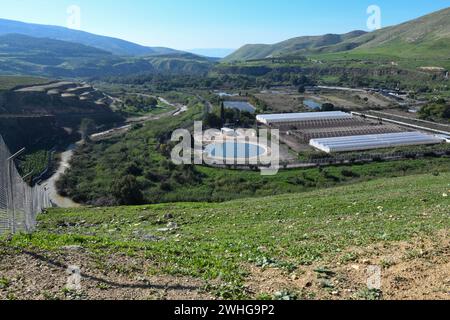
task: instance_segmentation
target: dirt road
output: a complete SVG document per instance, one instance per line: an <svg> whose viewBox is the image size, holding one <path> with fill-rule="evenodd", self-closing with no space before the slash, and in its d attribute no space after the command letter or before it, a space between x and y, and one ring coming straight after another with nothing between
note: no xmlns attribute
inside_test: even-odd
<svg viewBox="0 0 450 320"><path fill-rule="evenodd" d="M76 203L69 198L64 197L59 195L56 187L56 183L61 177L70 167L70 162L72 158L74 150L76 149L76 143L68 147L65 152L61 153L61 160L59 164L59 167L55 173L43 184L47 191L49 195L50 200L54 206L64 208L68 208L79 207L80 205Z"/></svg>

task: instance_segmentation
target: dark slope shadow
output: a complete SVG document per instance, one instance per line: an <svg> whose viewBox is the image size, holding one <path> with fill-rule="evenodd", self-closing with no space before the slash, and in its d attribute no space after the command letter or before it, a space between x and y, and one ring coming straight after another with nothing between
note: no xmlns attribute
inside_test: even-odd
<svg viewBox="0 0 450 320"><path fill-rule="evenodd" d="M118 288L141 289L153 289L168 290L183 291L185 290L192 291L201 289L197 286L171 285L163 285L141 284L122 284L83 273L81 273L82 278L88 279L97 282L102 283L114 287ZM44 256L37 253L24 250L20 250L24 253L30 256L35 259L43 262L66 271L69 266L57 261L52 260Z"/></svg>

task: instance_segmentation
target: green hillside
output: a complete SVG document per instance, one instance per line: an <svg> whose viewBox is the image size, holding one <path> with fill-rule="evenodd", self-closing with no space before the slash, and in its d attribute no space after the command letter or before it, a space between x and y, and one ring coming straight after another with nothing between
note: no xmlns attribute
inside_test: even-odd
<svg viewBox="0 0 450 320"><path fill-rule="evenodd" d="M156 47L147 47L123 40L89 33L77 30L57 26L34 24L4 19L0 19L0 35L11 34L18 34L40 38L46 38L81 44L103 50L117 55L134 56L156 55L167 54L175 54L181 52L170 48Z"/></svg>
<svg viewBox="0 0 450 320"><path fill-rule="evenodd" d="M0 73L6 75L26 75L56 77L69 77L73 78L82 77L90 78L95 77L130 75L146 73L206 74L214 63L209 59L186 53L176 53L168 55L162 55L142 57L124 57L114 55L106 51L76 43L44 38L38 38L17 34L0 35Z"/></svg>
<svg viewBox="0 0 450 320"><path fill-rule="evenodd" d="M321 48L343 43L366 33L363 31L354 31L349 33L341 35L335 34L329 34L321 36L308 36L295 38L271 45L258 44L254 45L246 45L241 48L223 60L224 61L250 60L255 59L260 59L296 53L307 53L314 52Z"/></svg>
<svg viewBox="0 0 450 320"><path fill-rule="evenodd" d="M391 52L392 55L396 55L404 57L431 56L429 57L449 58L450 46L450 7L423 17L395 26L382 29L355 39L354 42L361 45L355 51L362 51L370 49L383 49Z"/></svg>
<svg viewBox="0 0 450 320"><path fill-rule="evenodd" d="M47 261L60 261L64 256L63 266L48 273L47 278L35 281L35 297L70 298L69 292L58 291L59 275L65 273L64 264L68 261L81 261L84 273L83 292L85 298L94 297L99 292L111 298L130 298L129 290L138 290L130 297L146 299L158 294L157 285L163 281L196 284L197 290L220 298L266 298L275 297L311 299L350 299L395 298L408 293L410 298L433 298L446 296L445 288L437 274L445 271L445 261L438 258L447 247L450 224L449 171L434 175L429 174L397 178L389 178L325 190L255 199L238 200L222 204L188 203L107 208L53 209L39 216L38 231L30 235L17 235L0 242L0 268L23 255L37 259L45 256ZM367 291L365 272L366 262L383 266L383 292ZM23 293L10 279L21 276L22 282L28 281L25 271L14 268L4 275L9 286L0 293L20 298ZM418 279L423 280L423 296L406 285L399 291L394 285L399 277L416 289ZM413 275L406 266L426 265L433 259L433 269L421 268ZM119 287L113 284L123 281L130 285ZM47 268L46 263L38 259L40 268ZM422 243L420 252L417 246L408 245ZM29 276L35 275L29 269Z"/></svg>
<svg viewBox="0 0 450 320"><path fill-rule="evenodd" d="M314 55L320 58L322 54L339 53L333 57L337 59L368 58L383 58L418 59L422 63L429 63L433 66L450 67L449 57L450 47L450 8L442 10L408 22L395 26L385 28L369 33L363 33L356 31L343 36L327 35L320 37L303 37L291 39L271 46L261 45L254 46L250 45L245 46L225 59L224 61L260 59L272 56Z"/></svg>

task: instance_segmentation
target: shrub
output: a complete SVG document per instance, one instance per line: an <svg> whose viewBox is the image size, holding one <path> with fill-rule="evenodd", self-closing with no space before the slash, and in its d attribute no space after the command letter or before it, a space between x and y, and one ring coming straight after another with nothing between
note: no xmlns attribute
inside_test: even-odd
<svg viewBox="0 0 450 320"><path fill-rule="evenodd" d="M126 175L116 180L113 184L111 191L112 194L119 204L124 205L137 205L143 203L143 195L136 177L130 175Z"/></svg>

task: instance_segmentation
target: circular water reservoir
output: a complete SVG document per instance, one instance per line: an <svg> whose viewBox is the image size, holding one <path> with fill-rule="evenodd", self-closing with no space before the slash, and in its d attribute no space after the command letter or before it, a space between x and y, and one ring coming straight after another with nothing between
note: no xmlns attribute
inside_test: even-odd
<svg viewBox="0 0 450 320"><path fill-rule="evenodd" d="M266 148L263 147L256 144L243 142L236 142L225 142L217 143L209 145L205 148L205 151L210 158L223 159L249 159L264 155L266 152Z"/></svg>
<svg viewBox="0 0 450 320"><path fill-rule="evenodd" d="M322 104L319 103L313 100L309 99L305 99L304 102L303 102L306 107L312 110L320 110L322 108Z"/></svg>

